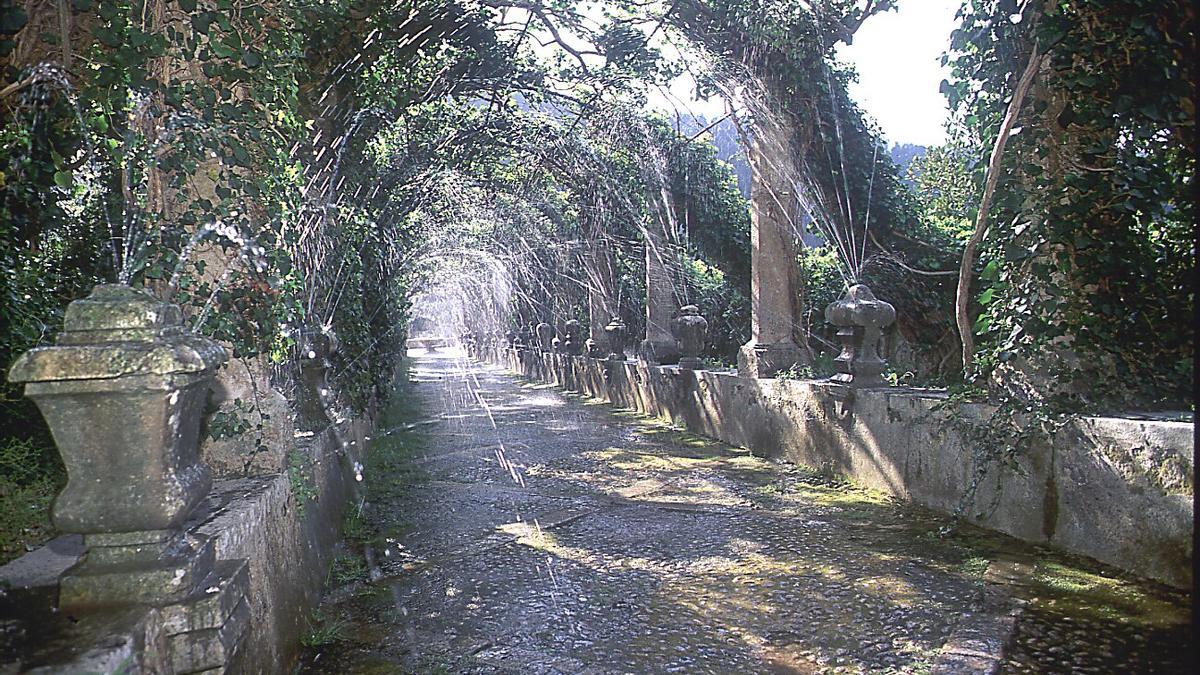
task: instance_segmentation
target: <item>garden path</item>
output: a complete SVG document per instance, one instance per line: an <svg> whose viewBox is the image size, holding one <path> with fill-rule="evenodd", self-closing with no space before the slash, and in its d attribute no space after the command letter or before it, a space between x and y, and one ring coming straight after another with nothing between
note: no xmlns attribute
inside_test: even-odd
<svg viewBox="0 0 1200 675"><path fill-rule="evenodd" d="M1009 593L985 581L990 562L1014 542L979 533L947 538L937 535L945 519L862 489L544 387L521 383L500 370L456 356L419 352L385 419L368 461L369 507L347 525L348 548L333 566L331 590L310 634L301 671L337 673L690 673L929 672L947 664L958 673L965 664L949 653L955 644L969 652L1004 634ZM1043 645L1044 630L1018 647L1026 662L1010 662L1005 670L1037 672L1050 663L1078 672L1110 672L1121 660L1140 671L1155 643L1104 641L1103 622L1083 618ZM374 566L352 552L370 540ZM1079 642L1099 647L1063 649L1076 628ZM1017 561L991 569L1030 569L1037 564Z"/></svg>

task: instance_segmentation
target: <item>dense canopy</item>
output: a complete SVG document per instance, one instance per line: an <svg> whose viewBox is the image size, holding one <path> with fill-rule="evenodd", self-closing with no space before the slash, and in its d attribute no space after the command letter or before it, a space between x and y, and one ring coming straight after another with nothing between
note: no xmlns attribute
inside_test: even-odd
<svg viewBox="0 0 1200 675"><path fill-rule="evenodd" d="M0 281L3 363L54 336L65 305L102 280L126 281L186 307L193 328L233 345L236 357L272 363L277 386L287 388L298 326L326 326L341 342L333 379L359 409L382 391L415 313L448 332L503 331L533 322L577 319L589 328L589 292L639 335L644 329L648 246L666 265L678 304L697 303L710 325L709 363L728 366L748 336L751 308L750 204L729 161L753 169L755 188L781 204L800 247L797 330L810 338L820 376L836 352L821 311L851 283L864 281L898 309L897 327L887 339L892 381L938 385L970 382L1016 401L1049 400L1061 410L1187 406L1192 375L1194 127L1194 9L1183 0L966 0L945 58L954 74L942 87L952 107L952 142L898 167L875 126L846 93L854 74L833 52L870 16L893 9L893 0L314 0L251 3L234 0L81 0L47 3L0 0ZM25 433L0 439L4 491L37 490L57 461L34 409L8 386L4 416L31 421ZM684 72L695 80L697 96L724 100L727 114L715 120L649 107ZM978 256L967 258L973 366L964 371L955 319L955 287L966 241L983 229ZM987 176L999 129L1014 100L1015 133ZM1035 71L1023 102L1013 92L1031 62ZM994 198L980 218L981 197L990 176ZM732 156L713 143L733 137L739 143Z"/></svg>

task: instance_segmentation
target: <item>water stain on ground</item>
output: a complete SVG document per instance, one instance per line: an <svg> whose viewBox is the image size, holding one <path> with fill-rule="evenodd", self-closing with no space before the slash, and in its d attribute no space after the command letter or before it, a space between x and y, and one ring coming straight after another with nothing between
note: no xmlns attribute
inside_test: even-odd
<svg viewBox="0 0 1200 675"><path fill-rule="evenodd" d="M966 618L996 611L985 599L984 587L1001 588L1025 606L1002 672L1187 672L1190 606L1186 595L970 527L944 537L945 518L836 479L764 458L648 420L517 381L494 368L440 356L418 358L394 397L371 451L367 469L368 505L347 521L345 548L332 567L327 598L312 620L299 671L307 673L922 673L932 669L939 653ZM362 553L369 542L375 565L374 580Z"/></svg>

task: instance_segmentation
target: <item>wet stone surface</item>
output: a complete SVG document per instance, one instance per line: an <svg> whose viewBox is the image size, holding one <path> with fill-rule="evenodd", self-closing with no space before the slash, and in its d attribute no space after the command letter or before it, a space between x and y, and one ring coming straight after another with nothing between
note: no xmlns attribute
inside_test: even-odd
<svg viewBox="0 0 1200 675"><path fill-rule="evenodd" d="M331 571L328 598L312 622L300 671L318 673L928 673L966 615L998 611L984 600L985 568L1001 554L1029 573L1006 577L1000 584L1028 603L1003 672L1141 672L1185 672L1187 596L1153 586L1115 579L1006 539L976 531L950 537L937 535L945 520L865 490L548 389L521 383L496 369L441 355L418 354L373 444L366 474L370 506L347 526L346 548ZM372 583L362 553L369 545L380 572Z"/></svg>

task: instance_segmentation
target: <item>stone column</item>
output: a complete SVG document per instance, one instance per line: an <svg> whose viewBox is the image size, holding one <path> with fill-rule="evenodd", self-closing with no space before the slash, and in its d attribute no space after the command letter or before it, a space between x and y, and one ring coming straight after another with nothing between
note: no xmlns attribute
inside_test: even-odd
<svg viewBox="0 0 1200 675"><path fill-rule="evenodd" d="M787 210L792 208L795 198L787 170L790 162L787 143L778 129L765 125L758 130L751 144L749 155L753 176L751 195L751 265L752 332L750 341L739 350L738 373L745 377L766 378L797 364L811 364L812 360L805 336L796 336L801 310L799 299L801 284L796 257L795 237L790 224Z"/></svg>
<svg viewBox="0 0 1200 675"><path fill-rule="evenodd" d="M607 241L596 240L591 243L591 250L587 259L587 271L589 322L589 338L594 341L594 348L598 353L609 354L608 335L604 328L611 322L617 311L614 300L615 274L611 253Z"/></svg>
<svg viewBox="0 0 1200 675"><path fill-rule="evenodd" d="M672 364L677 362L679 357L678 347L671 331L671 322L677 312L678 307L669 266L673 256L667 249L664 222L661 217L657 223L649 224L646 228L645 246L646 266L646 336L639 349L639 357L645 362L655 364Z"/></svg>

